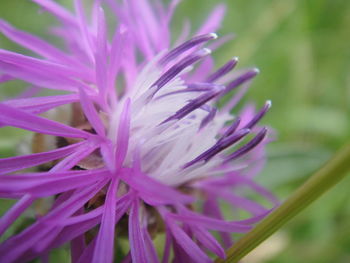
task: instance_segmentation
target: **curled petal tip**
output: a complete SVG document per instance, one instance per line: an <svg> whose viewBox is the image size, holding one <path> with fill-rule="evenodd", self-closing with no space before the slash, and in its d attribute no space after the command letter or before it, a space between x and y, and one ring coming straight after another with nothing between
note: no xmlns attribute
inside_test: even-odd
<svg viewBox="0 0 350 263"><path fill-rule="evenodd" d="M239 61L239 57L235 56L233 58L232 56L232 61L238 62Z"/></svg>
<svg viewBox="0 0 350 263"><path fill-rule="evenodd" d="M271 108L272 104L272 101L271 100L267 100L266 103L265 103L267 108Z"/></svg>
<svg viewBox="0 0 350 263"><path fill-rule="evenodd" d="M211 34L210 32L210 36L213 38L211 39L217 39L218 37L217 33L213 32Z"/></svg>
<svg viewBox="0 0 350 263"><path fill-rule="evenodd" d="M212 53L212 50L208 48L203 48L202 51L203 51L203 55L208 55Z"/></svg>

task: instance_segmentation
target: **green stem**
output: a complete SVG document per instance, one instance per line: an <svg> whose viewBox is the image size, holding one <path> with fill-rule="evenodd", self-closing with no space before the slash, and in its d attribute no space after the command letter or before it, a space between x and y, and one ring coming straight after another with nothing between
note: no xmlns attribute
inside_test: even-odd
<svg viewBox="0 0 350 263"><path fill-rule="evenodd" d="M343 148L339 152L319 170L313 175L301 186L283 203L245 235L236 243L226 251L228 257L224 260L218 259L214 262L218 263L232 263L237 262L255 248L266 239L279 229L287 222L295 216L329 189L345 177L348 171L350 171L350 143Z"/></svg>

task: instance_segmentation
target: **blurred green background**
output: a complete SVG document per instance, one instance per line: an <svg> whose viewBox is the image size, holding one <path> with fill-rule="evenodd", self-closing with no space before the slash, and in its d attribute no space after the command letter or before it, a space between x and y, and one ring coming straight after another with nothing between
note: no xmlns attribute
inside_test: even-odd
<svg viewBox="0 0 350 263"><path fill-rule="evenodd" d="M266 99L271 99L274 106L263 121L277 130L278 139L268 147L269 161L263 173L258 179L264 185L272 189L283 200L338 149L349 140L350 126L350 0L292 0L288 1L274 0L247 1L243 0L218 1L210 0L184 0L178 8L173 25L176 32L181 25L184 17L190 18L194 31L218 2L227 3L227 12L222 29L218 32L220 37L230 32L236 35L235 39L215 52L218 65L233 56L240 56L240 67L257 66L262 72L255 80L244 101L254 101L260 107ZM247 258L243 262L295 263L350 262L350 178L349 176L281 230ZM25 30L47 37L45 30L47 25L55 22L47 13L38 12L37 6L28 1L18 0L0 0L0 17ZM0 134L1 157L11 155L15 151L14 146L24 133L14 133L12 129L1 129ZM19 91L15 82L0 92L0 99ZM0 48L25 51L0 36ZM71 0L58 1L71 7ZM57 253L57 263L66 256Z"/></svg>

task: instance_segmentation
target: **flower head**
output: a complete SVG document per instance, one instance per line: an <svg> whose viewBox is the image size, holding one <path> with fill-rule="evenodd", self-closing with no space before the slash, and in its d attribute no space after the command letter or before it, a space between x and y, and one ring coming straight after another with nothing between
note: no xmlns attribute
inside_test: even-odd
<svg viewBox="0 0 350 263"><path fill-rule="evenodd" d="M0 197L19 200L0 220L0 233L4 233L17 217L37 200L41 200L49 206L29 227L5 241L0 247L0 262L26 261L48 254L50 250L69 242L73 262L112 262L115 244L120 245L119 236L128 236L129 251L125 251L125 260L135 262L160 262L152 240L157 236L165 238L161 262L172 260L169 252L173 249L175 262L212 262L206 251L210 251L223 258L225 254L223 248L231 244L231 232L244 232L268 213L268 209L242 195L238 188L249 187L276 204L275 198L252 180L264 161L267 128L257 125L272 104L268 101L256 114L253 106L245 107L239 116L230 113L247 89L249 81L259 72L254 68L237 73L233 70L239 60L235 57L215 71L210 48L215 49L216 30L223 15L224 7L219 5L193 37L188 39L186 27L174 46L170 44L169 23L178 1L173 1L167 6L158 1L95 1L92 7L91 20L87 18L80 0L75 0L75 15L50 0L32 0L52 14L63 24L50 32L66 41L64 51L37 37L13 27L4 21L0 21L0 29L4 35L35 53L37 58L0 49L0 68L2 81L20 79L33 85L23 96L3 101L0 105L0 126L8 125L34 132L34 154L0 159ZM238 221L225 221L218 201L224 201L236 209L248 211L253 217ZM117 20L117 28L107 29L104 8L111 9ZM37 88L58 90L60 95L36 96ZM221 109L216 106L221 98L234 91L234 96ZM222 244L209 231L218 231ZM114 31L112 41L108 40L107 31ZM41 171L27 171L32 167L39 167Z"/></svg>

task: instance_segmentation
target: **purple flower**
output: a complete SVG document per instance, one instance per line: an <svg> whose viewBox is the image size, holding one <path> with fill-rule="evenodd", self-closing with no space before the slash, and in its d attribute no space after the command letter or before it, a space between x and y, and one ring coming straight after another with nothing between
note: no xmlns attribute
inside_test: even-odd
<svg viewBox="0 0 350 263"><path fill-rule="evenodd" d="M0 234L4 233L13 222L38 199L48 207L34 223L0 245L0 262L25 262L38 257L47 257L50 251L69 242L73 262L112 262L115 248L124 236L128 237L129 251L125 251L124 262L173 262L213 262L206 252L211 252L222 258L226 257L223 249L232 243L230 233L246 232L270 210L247 198L241 189L248 188L260 194L273 204L278 203L272 195L252 180L264 163L264 149L268 128L256 126L271 106L269 101L257 113L252 105L241 110L240 117L230 113L244 94L251 79L259 72L254 68L237 73L233 70L239 60L235 57L215 71L209 47L215 49L227 39L212 43L217 37L213 32L217 30L224 12L224 6L217 6L201 28L187 42L189 29L185 26L182 33L175 41L171 41L169 23L178 1L173 1L167 6L160 1L132 0L123 2L114 0L95 1L92 7L91 20L87 18L80 0L75 0L75 15L50 0L32 0L61 21L61 26L53 28L50 32L65 41L65 52L37 37L13 27L4 21L0 21L0 30L5 36L35 53L37 58L0 49L0 78L2 82L19 79L32 85L23 95L0 103L0 126L11 126L34 132L34 154L0 159L0 197L19 200L0 220ZM223 201L231 205L236 213L240 210L247 211L252 217L238 221L225 221L220 204ZM107 29L102 3L115 14L117 27ZM164 239L161 256L157 254L153 241L155 237ZM58 91L57 95L45 96L36 93L44 88ZM223 107L217 108L217 102L235 92L232 98ZM107 31L114 31L112 41L108 41ZM213 236L212 231L220 233L219 241Z"/></svg>

